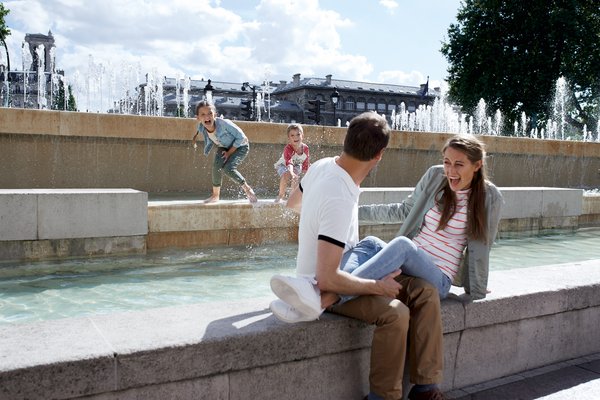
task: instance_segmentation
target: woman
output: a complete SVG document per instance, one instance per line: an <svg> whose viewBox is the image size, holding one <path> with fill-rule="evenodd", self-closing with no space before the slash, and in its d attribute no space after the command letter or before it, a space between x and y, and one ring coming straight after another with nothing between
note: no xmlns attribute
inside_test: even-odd
<svg viewBox="0 0 600 400"><path fill-rule="evenodd" d="M218 202L220 198L220 189L222 182L222 173L224 173L235 182L239 184L251 203L258 202L255 193L237 169L249 152L249 141L242 130L230 120L216 117L216 107L207 101L200 101L196 107L196 118L198 122L198 129L192 140L194 148L196 145L196 139L199 133L203 133L204 141L204 155L208 155L214 145L218 146L214 158L212 172L212 195L203 202L208 203Z"/></svg>
<svg viewBox="0 0 600 400"><path fill-rule="evenodd" d="M485 152L483 143L473 136L462 135L449 138L443 149L443 165L432 166L420 180L409 197L401 203L363 206L359 207L359 220L364 221L403 223L397 235L411 239L404 241L405 245L413 248L415 256L414 262L402 264L401 268L403 273L425 279L437 287L441 298L446 298L451 285L462 286L472 299L481 299L486 296L489 267L489 253L496 236L499 222L501 206L503 202L501 192L487 179L484 161Z"/></svg>

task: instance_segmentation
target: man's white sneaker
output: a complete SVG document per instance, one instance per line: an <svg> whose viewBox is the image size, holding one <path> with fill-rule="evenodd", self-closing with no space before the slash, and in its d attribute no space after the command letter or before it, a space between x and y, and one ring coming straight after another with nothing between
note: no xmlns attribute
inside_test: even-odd
<svg viewBox="0 0 600 400"><path fill-rule="evenodd" d="M301 314L312 320L316 319L325 311L321 307L320 293L317 287L305 278L291 277L280 275L276 275L271 278L270 285L274 294L286 303L291 306Z"/></svg>
<svg viewBox="0 0 600 400"><path fill-rule="evenodd" d="M273 314L280 320L287 323L295 323L299 322L312 321L318 319L316 318L308 317L302 314L297 310L290 305L279 299L274 299L270 304L270 308Z"/></svg>

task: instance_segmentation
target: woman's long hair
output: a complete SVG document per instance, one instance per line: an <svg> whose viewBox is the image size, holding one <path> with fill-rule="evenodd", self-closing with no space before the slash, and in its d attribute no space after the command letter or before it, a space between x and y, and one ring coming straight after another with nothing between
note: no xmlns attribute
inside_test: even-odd
<svg viewBox="0 0 600 400"><path fill-rule="evenodd" d="M450 147L465 154L471 163L475 163L481 160L482 162L481 168L475 172L471 185L468 202L467 219L467 237L473 239L477 239L487 243L487 214L485 208L485 183L487 179L487 175L485 161L485 148L483 142L473 136L460 135L451 138L447 141L442 150L442 155ZM455 193L451 190L447 178L440 191L442 210L438 230L444 229L455 212L457 201Z"/></svg>

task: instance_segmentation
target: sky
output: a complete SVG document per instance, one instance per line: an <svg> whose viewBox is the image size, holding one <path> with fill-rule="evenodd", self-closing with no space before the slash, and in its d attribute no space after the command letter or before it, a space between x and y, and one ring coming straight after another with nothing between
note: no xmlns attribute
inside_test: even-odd
<svg viewBox="0 0 600 400"><path fill-rule="evenodd" d="M233 82L291 81L294 74L300 73L302 77L324 77L329 74L335 79L417 86L430 79L430 87L444 87L447 63L440 50L450 24L454 23L462 0L136 0L13 0L1 2L10 12L5 19L11 34L7 38L12 70L22 66L22 45L26 33L52 33L55 39L55 64L79 90L112 82L111 89L99 89L107 97L140 80L145 81L145 75ZM5 56L1 50L0 63Z"/></svg>

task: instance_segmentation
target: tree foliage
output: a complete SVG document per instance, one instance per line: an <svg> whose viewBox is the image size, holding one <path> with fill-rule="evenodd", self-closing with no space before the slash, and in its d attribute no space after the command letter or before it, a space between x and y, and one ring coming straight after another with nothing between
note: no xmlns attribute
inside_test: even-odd
<svg viewBox="0 0 600 400"><path fill-rule="evenodd" d="M441 51L448 61L449 99L472 115L480 99L484 99L490 109L497 109L514 122L523 112L530 117L533 124L548 119L556 80L563 76L569 84L574 107L570 115L571 123L579 127L585 124L593 128L597 127L600 93L600 6L597 0L464 0L457 14L457 23L449 26L447 42L443 42Z"/></svg>
<svg viewBox="0 0 600 400"><path fill-rule="evenodd" d="M57 110L77 111L76 102L75 98L73 94L71 85L67 85L67 93L65 93L65 86L63 80L61 79L58 84L58 90L52 105L52 109ZM65 95L67 96L65 100Z"/></svg>
<svg viewBox="0 0 600 400"><path fill-rule="evenodd" d="M10 31L6 25L5 20L5 16L11 11L5 8L3 3L0 3L0 39L4 40L8 36L9 36L11 32Z"/></svg>
<svg viewBox="0 0 600 400"><path fill-rule="evenodd" d="M10 65L8 49L5 39L9 36L11 32L6 25L5 21L5 17L10 11L4 7L3 3L0 3L0 42L3 46L6 53L7 59L7 69L10 70Z"/></svg>

